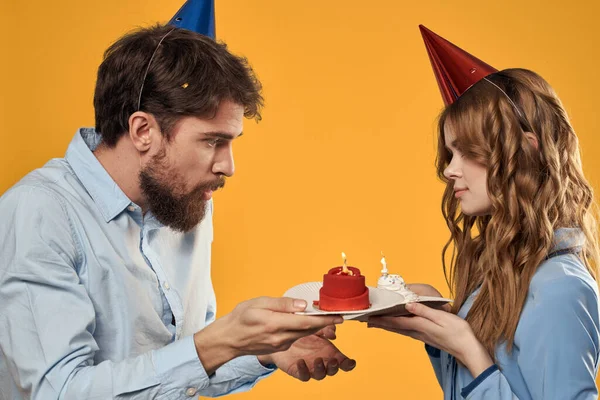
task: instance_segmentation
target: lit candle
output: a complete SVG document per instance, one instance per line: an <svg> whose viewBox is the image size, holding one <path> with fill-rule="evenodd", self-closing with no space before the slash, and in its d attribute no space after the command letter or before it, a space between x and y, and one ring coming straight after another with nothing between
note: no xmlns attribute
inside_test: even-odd
<svg viewBox="0 0 600 400"><path fill-rule="evenodd" d="M381 253L382 257L381 262L383 269L382 268L381 272L383 275L387 275L388 273L387 265L386 262L385 257L382 251Z"/></svg>
<svg viewBox="0 0 600 400"><path fill-rule="evenodd" d="M347 275L348 273L349 275L349 271L347 267L347 263L346 256L344 252L342 252L343 262L343 266L342 273Z"/></svg>

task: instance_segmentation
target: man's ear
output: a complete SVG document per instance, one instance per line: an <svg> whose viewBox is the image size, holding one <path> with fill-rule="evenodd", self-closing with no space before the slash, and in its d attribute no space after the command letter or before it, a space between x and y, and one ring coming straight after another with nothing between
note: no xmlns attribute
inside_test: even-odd
<svg viewBox="0 0 600 400"><path fill-rule="evenodd" d="M160 129L156 120L153 115L142 111L138 111L129 116L129 137L133 144L140 153L146 152L150 149L152 142L158 140L160 135Z"/></svg>

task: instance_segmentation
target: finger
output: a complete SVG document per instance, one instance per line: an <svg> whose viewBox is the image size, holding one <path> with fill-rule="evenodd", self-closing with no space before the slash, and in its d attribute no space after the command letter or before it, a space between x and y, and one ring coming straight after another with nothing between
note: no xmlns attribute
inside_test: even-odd
<svg viewBox="0 0 600 400"><path fill-rule="evenodd" d="M339 368L344 371L348 372L354 369L356 365L356 361L348 358L344 358L340 363L340 364Z"/></svg>
<svg viewBox="0 0 600 400"><path fill-rule="evenodd" d="M314 360L314 368L311 377L316 380L321 380L325 378L326 374L326 369L323 360L323 358L318 358Z"/></svg>
<svg viewBox="0 0 600 400"><path fill-rule="evenodd" d="M296 299L288 297L281 297L277 298L264 296L247 301L253 307L271 310L272 311L284 313L289 313L300 312L305 310L307 306L307 301L300 299Z"/></svg>
<svg viewBox="0 0 600 400"><path fill-rule="evenodd" d="M311 329L291 330L286 331L281 333L284 340L291 342L293 342L303 337L312 335L316 335L322 338L329 340L331 338L328 336L333 336L334 340L336 337L335 333L330 331L326 331L325 328L316 327Z"/></svg>
<svg viewBox="0 0 600 400"><path fill-rule="evenodd" d="M414 316L410 315L411 316L386 317L372 317L368 319L367 326L370 327L386 328L397 329L408 329L408 327L412 322Z"/></svg>
<svg viewBox="0 0 600 400"><path fill-rule="evenodd" d="M285 333L291 335L291 337L294 337L299 338L312 335L315 335L323 330L318 327L310 329L294 330L290 330Z"/></svg>
<svg viewBox="0 0 600 400"><path fill-rule="evenodd" d="M415 331L424 333L436 331L440 329L440 326L433 322L425 318L417 316L401 316L399 317L374 317L369 319L368 327L377 327L394 332L398 330Z"/></svg>
<svg viewBox="0 0 600 400"><path fill-rule="evenodd" d="M334 325L330 325L326 327L317 332L316 335L327 339L332 340L336 339L336 326Z"/></svg>
<svg viewBox="0 0 600 400"><path fill-rule="evenodd" d="M277 298L269 297L260 297L244 302L251 308L262 310L269 310L273 315L267 319L272 320L274 317L279 318L281 323L274 324L279 327L284 327L290 330L298 330L317 328L321 329L328 325L342 324L344 320L340 315L325 315L311 316L292 314L306 309L307 304L305 300L288 297L281 297Z"/></svg>
<svg viewBox="0 0 600 400"><path fill-rule="evenodd" d="M406 310L410 312L411 314L422 317L435 323L438 325L442 326L442 322L447 314L447 312L433 309L422 304L418 303L410 303L406 305Z"/></svg>
<svg viewBox="0 0 600 400"><path fill-rule="evenodd" d="M339 368L339 364L337 359L333 358L327 362L326 370L327 368L327 374L328 376L332 376L336 374L338 372Z"/></svg>
<svg viewBox="0 0 600 400"><path fill-rule="evenodd" d="M407 284L407 288L417 294L421 296L442 297L441 293L429 284L424 284L416 283L414 284Z"/></svg>
<svg viewBox="0 0 600 400"><path fill-rule="evenodd" d="M417 340L424 341L423 339L423 335L420 333L416 331L412 330L400 329L398 328L381 326L376 324L370 323L369 325L368 323L368 328L375 328L385 330L390 332L399 334L401 335L410 337Z"/></svg>
<svg viewBox="0 0 600 400"><path fill-rule="evenodd" d="M330 341L331 350L333 350L333 355L328 362L333 362L334 359L338 366L345 370L349 371L349 370L353 369L356 363L355 361L350 359L343 353L332 343Z"/></svg>
<svg viewBox="0 0 600 400"><path fill-rule="evenodd" d="M342 316L332 315L311 316L290 314L274 313L270 318L273 324L276 324L284 330L295 331L312 331L311 334L316 332L330 325L334 325L344 323Z"/></svg>
<svg viewBox="0 0 600 400"><path fill-rule="evenodd" d="M299 360L298 360L296 364L297 368L297 374L296 378L304 382L306 382L310 380L310 376L311 376L309 369L305 361L301 359Z"/></svg>

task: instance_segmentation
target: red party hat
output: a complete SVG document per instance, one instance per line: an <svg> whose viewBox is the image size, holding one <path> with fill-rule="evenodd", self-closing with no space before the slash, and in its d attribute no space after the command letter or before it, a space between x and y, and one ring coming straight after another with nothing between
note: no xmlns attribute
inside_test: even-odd
<svg viewBox="0 0 600 400"><path fill-rule="evenodd" d="M445 105L447 106L451 104L474 84L483 78L497 71L496 69L463 50L441 37L422 25L418 25L420 29Z"/></svg>

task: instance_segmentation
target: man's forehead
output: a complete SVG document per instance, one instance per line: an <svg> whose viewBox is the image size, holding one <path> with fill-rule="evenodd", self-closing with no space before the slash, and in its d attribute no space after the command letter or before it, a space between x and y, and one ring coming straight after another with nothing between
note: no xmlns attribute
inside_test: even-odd
<svg viewBox="0 0 600 400"><path fill-rule="evenodd" d="M232 116L224 117L224 116L205 118L193 116L186 116L179 120L176 127L176 130L181 131L190 131L195 133L210 134L217 135L217 134L233 136L237 136L241 133L243 126L243 114L238 118Z"/></svg>

